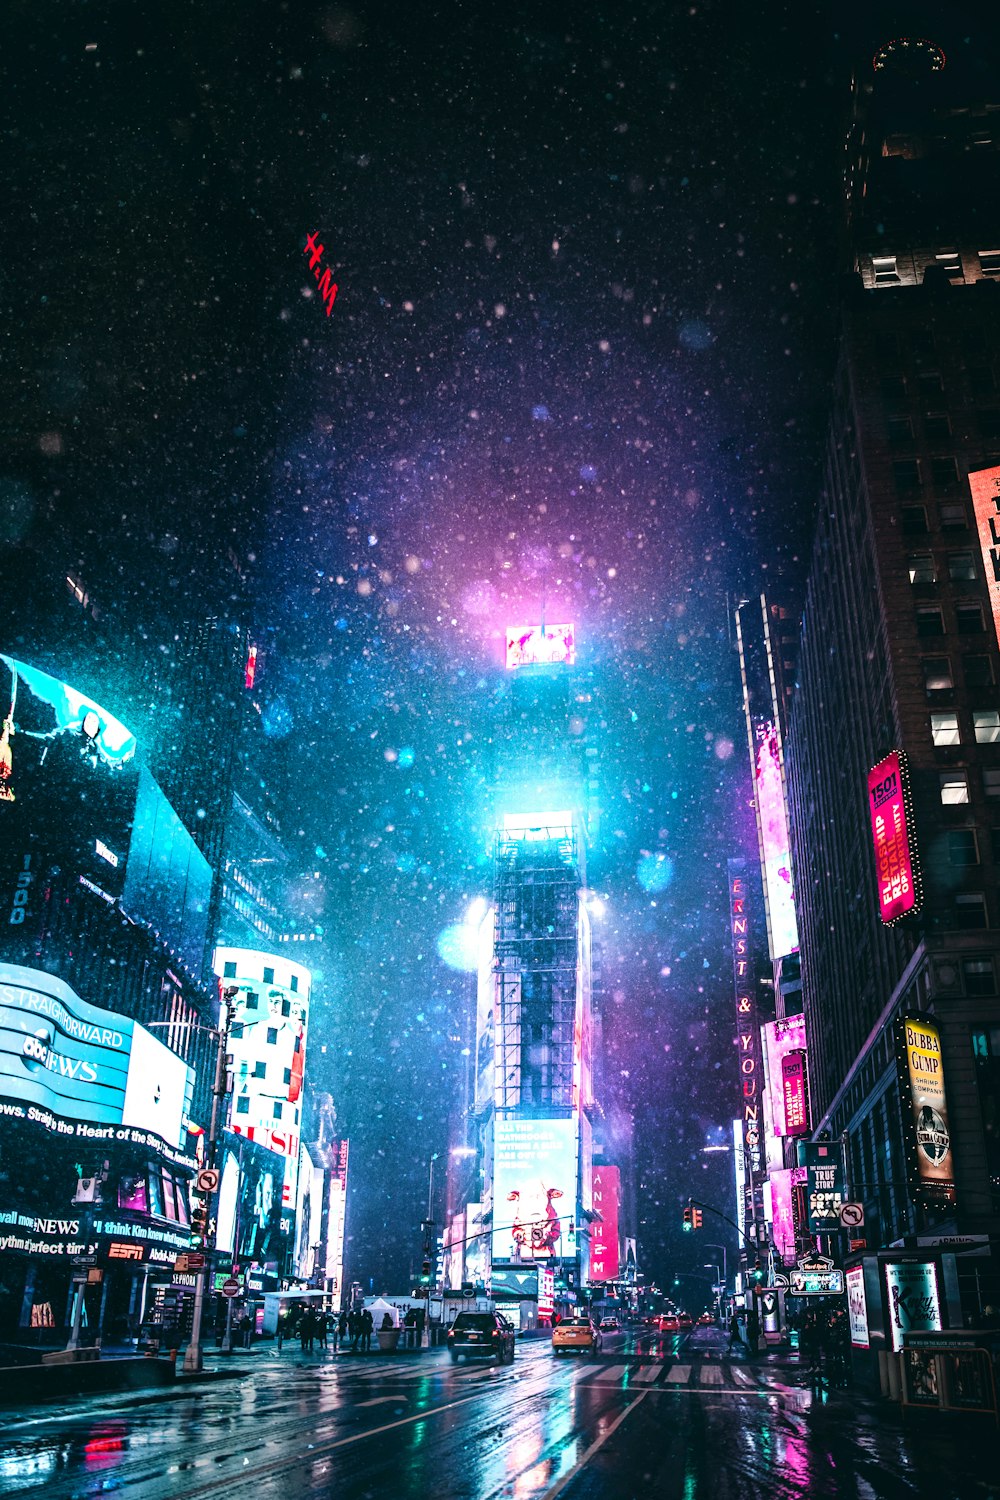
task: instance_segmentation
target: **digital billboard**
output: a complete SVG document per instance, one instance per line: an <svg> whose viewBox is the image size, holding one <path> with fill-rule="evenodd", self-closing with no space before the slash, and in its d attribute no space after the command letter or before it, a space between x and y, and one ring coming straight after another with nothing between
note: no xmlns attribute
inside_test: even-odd
<svg viewBox="0 0 1000 1500"><path fill-rule="evenodd" d="M508 626L506 630L506 643L505 662L508 670L529 665L573 664L575 660L575 627L571 624Z"/></svg>
<svg viewBox="0 0 1000 1500"><path fill-rule="evenodd" d="M282 1233L281 1199L285 1160L282 1156L226 1129L217 1159L221 1174L216 1210L216 1245L219 1252L232 1255L234 1263L239 1265L280 1266L284 1251L284 1238Z"/></svg>
<svg viewBox="0 0 1000 1500"><path fill-rule="evenodd" d="M796 1257L797 1239L794 1209L794 1188L806 1180L806 1167L772 1170L770 1179L773 1242L784 1265L794 1264Z"/></svg>
<svg viewBox="0 0 1000 1500"><path fill-rule="evenodd" d="M113 714L63 681L9 656L0 655L0 847L10 891L3 894L4 926L30 931L43 862L65 865L116 900L122 894L137 778L135 737Z"/></svg>
<svg viewBox="0 0 1000 1500"><path fill-rule="evenodd" d="M123 903L128 913L152 924L193 973L200 973L205 957L213 874L210 865L153 777L144 767L140 771L132 833L129 844Z"/></svg>
<svg viewBox="0 0 1000 1500"><path fill-rule="evenodd" d="M620 1176L619 1167L594 1164L593 1169L592 1203L594 1212L602 1217L590 1225L590 1281L616 1281L620 1275L619 1230Z"/></svg>
<svg viewBox="0 0 1000 1500"><path fill-rule="evenodd" d="M872 836L875 856L879 914L884 925L891 925L909 913L919 911L923 902L922 879L913 835L914 819L907 764L903 751L893 751L869 771L867 782Z"/></svg>
<svg viewBox="0 0 1000 1500"><path fill-rule="evenodd" d="M899 1057L903 1096L910 1099L910 1117L907 1135L907 1154L912 1184L923 1199L949 1203L955 1200L954 1164L944 1077L940 1030L936 1022L925 1016L904 1016L898 1021Z"/></svg>
<svg viewBox="0 0 1000 1500"><path fill-rule="evenodd" d="M997 638L1000 643L1000 466L969 473L969 479L975 520L984 562L990 604Z"/></svg>
<svg viewBox="0 0 1000 1500"><path fill-rule="evenodd" d="M771 957L775 960L797 950L799 945L793 893L789 829L778 732L774 722L755 721L753 728L755 743L754 777Z"/></svg>
<svg viewBox="0 0 1000 1500"><path fill-rule="evenodd" d="M806 1167L806 1195L809 1233L826 1233L840 1229L839 1214L846 1197L839 1144L800 1142L798 1146L799 1165Z"/></svg>
<svg viewBox="0 0 1000 1500"><path fill-rule="evenodd" d="M194 1071L142 1026L129 1018L85 1003L65 982L43 971L0 962L0 1097L6 1101L2 1114L44 1126L55 1134L93 1141L101 1139L143 1144L146 1138L174 1148L187 1144L183 1124L189 1112L194 1082Z"/></svg>
<svg viewBox="0 0 1000 1500"><path fill-rule="evenodd" d="M477 978L477 1011L475 1085L475 1105L478 1113L494 1105L495 1083L495 1028L496 980L493 970L494 912L491 907L484 916L479 934L479 954Z"/></svg>
<svg viewBox="0 0 1000 1500"><path fill-rule="evenodd" d="M343 1274L349 1144L348 1139L335 1139L330 1146L330 1166L328 1172L328 1190L325 1277L330 1289L339 1295L343 1288Z"/></svg>
<svg viewBox="0 0 1000 1500"><path fill-rule="evenodd" d="M762 1055L755 994L749 912L750 902L742 860L727 861L737 1029L739 1077L744 1146L751 1175L762 1173L764 1163L761 1103L763 1087Z"/></svg>
<svg viewBox="0 0 1000 1500"><path fill-rule="evenodd" d="M212 964L224 987L236 987L229 1043L233 1059L234 1086L228 1123L232 1130L285 1157L286 1167L282 1199L289 1211L296 1205L300 1148L300 1099L304 1074L311 981L309 970L281 955L240 948L218 947Z"/></svg>
<svg viewBox="0 0 1000 1500"><path fill-rule="evenodd" d="M498 1116L494 1124L493 1212L492 1257L494 1262L548 1261L576 1255L575 1225L577 1198L578 1139L576 1119L526 1119Z"/></svg>
<svg viewBox="0 0 1000 1500"><path fill-rule="evenodd" d="M942 1324L935 1265L931 1262L886 1263L885 1272L892 1351L898 1353L903 1347L903 1336L907 1333L942 1331Z"/></svg>
<svg viewBox="0 0 1000 1500"><path fill-rule="evenodd" d="M868 1348L870 1344L863 1266L859 1265L848 1269L845 1276L850 1337L851 1346L858 1348Z"/></svg>
<svg viewBox="0 0 1000 1500"><path fill-rule="evenodd" d="M808 1127L806 1103L805 1055L806 1039L804 1015L796 1015L785 1020L766 1023L763 1031L773 1126L777 1136L794 1136L804 1133Z"/></svg>

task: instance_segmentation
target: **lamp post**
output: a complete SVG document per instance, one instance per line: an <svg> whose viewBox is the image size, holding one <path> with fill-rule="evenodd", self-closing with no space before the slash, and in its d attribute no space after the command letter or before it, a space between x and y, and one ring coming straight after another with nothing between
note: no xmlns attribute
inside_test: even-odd
<svg viewBox="0 0 1000 1500"><path fill-rule="evenodd" d="M434 1261L433 1252L433 1232L434 1228L433 1207L434 1164L440 1154L436 1152L431 1155L429 1162L429 1170L427 1216L422 1226L424 1235L423 1248L423 1263L428 1269L421 1274L426 1277L425 1288L425 1322L428 1346L430 1348L430 1303Z"/></svg>
<svg viewBox="0 0 1000 1500"><path fill-rule="evenodd" d="M708 1248L714 1248L722 1252L723 1261L722 1264L724 1289L728 1291L728 1274L727 1251L725 1245L714 1242L704 1242Z"/></svg>

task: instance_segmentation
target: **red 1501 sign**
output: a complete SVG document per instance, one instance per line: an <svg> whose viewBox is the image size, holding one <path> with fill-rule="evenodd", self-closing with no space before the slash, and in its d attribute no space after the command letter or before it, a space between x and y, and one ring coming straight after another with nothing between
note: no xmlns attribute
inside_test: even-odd
<svg viewBox="0 0 1000 1500"><path fill-rule="evenodd" d="M879 911L882 922L888 926L923 904L919 867L911 835L913 816L906 762L902 752L893 751L868 772L869 808L876 865Z"/></svg>

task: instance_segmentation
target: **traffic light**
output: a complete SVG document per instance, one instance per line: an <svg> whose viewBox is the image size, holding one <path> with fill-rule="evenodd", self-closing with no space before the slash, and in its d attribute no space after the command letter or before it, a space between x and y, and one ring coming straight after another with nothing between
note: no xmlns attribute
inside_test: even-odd
<svg viewBox="0 0 1000 1500"><path fill-rule="evenodd" d="M684 1232L690 1232L694 1227L694 1216L695 1210L689 1205L683 1209L683 1228Z"/></svg>
<svg viewBox="0 0 1000 1500"><path fill-rule="evenodd" d="M429 1286L431 1277L431 1264L430 1260L425 1258L422 1263L421 1286Z"/></svg>
<svg viewBox="0 0 1000 1500"><path fill-rule="evenodd" d="M692 1211L692 1226L696 1231L702 1227L703 1219L703 1213L700 1208L694 1207Z"/></svg>
<svg viewBox="0 0 1000 1500"><path fill-rule="evenodd" d="M209 1209L206 1201L198 1199L192 1209L190 1223L190 1244L194 1247L204 1246L208 1233Z"/></svg>

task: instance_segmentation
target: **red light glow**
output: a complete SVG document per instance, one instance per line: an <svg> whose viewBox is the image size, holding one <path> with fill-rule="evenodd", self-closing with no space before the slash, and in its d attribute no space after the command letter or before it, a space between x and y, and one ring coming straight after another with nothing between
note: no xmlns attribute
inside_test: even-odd
<svg viewBox="0 0 1000 1500"><path fill-rule="evenodd" d="M882 922L888 926L922 905L922 885L918 863L910 836L913 817L908 775L903 752L893 751L868 773L869 807L876 864L879 910Z"/></svg>

